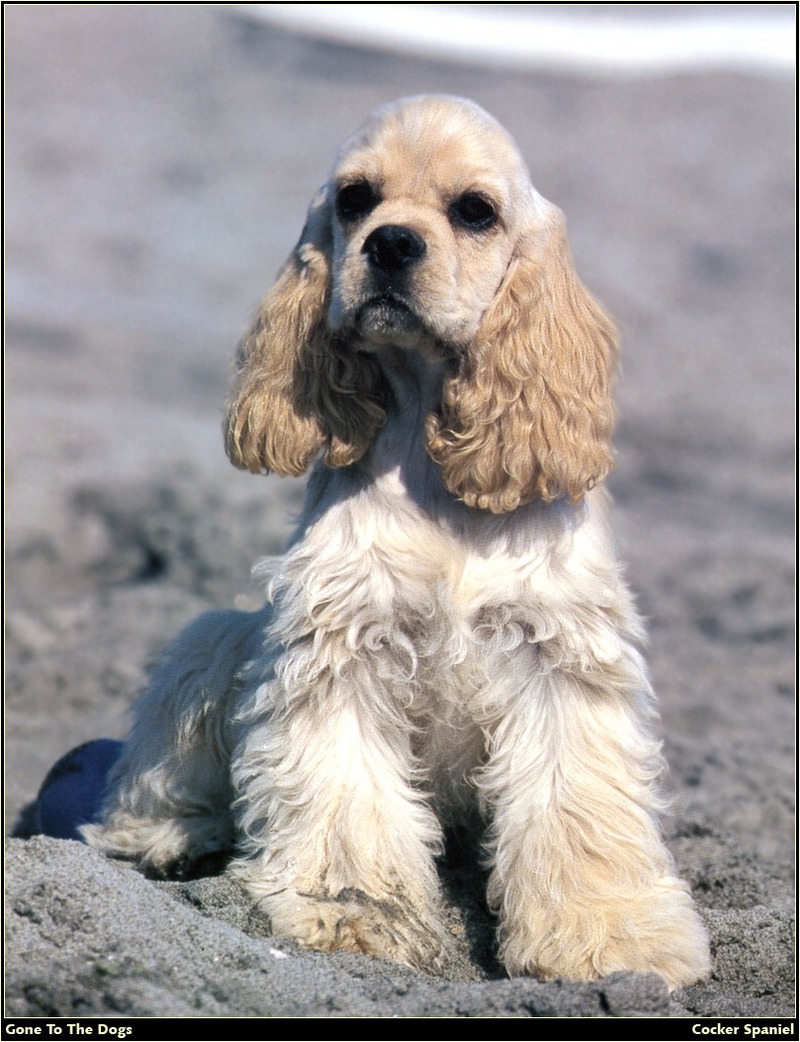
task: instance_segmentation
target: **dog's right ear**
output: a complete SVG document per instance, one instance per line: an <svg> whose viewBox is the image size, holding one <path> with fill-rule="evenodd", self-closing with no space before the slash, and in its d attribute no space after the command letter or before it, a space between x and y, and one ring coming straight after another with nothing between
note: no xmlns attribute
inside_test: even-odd
<svg viewBox="0 0 800 1042"><path fill-rule="evenodd" d="M237 360L238 372L226 421L226 445L229 458L238 467L258 473L272 471L292 475L302 474L324 443L326 434L307 397L307 375L314 357L323 354L328 337L326 317L329 302L331 229L327 195L324 189L313 199L300 240L262 304L250 334L241 343Z"/></svg>
<svg viewBox="0 0 800 1042"><path fill-rule="evenodd" d="M313 199L301 238L263 303L251 333L244 339L239 352L237 377L225 424L227 455L236 466L256 473L271 472L297 476L305 471L315 456L324 448L326 464L334 467L347 466L362 457L375 431L385 420L377 371L369 357L360 355L332 337L327 323L330 297L332 235L330 194L326 186Z"/></svg>

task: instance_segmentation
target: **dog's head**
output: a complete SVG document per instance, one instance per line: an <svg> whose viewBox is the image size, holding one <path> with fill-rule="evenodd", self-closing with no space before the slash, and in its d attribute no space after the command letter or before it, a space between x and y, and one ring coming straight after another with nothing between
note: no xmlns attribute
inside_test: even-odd
<svg viewBox="0 0 800 1042"><path fill-rule="evenodd" d="M237 385L227 424L228 453L236 465L255 471L300 474L321 450L329 466L346 466L360 459L385 417L381 350L417 351L448 360L441 404L427 419L429 453L441 466L446 487L468 505L503 513L535 498L578 497L605 475L612 459L608 442L614 418L609 389L616 351L613 328L574 275L560 212L536 193L513 141L494 119L472 102L445 96L410 98L379 109L340 150L331 177L312 202L301 239L269 295L242 350Z"/></svg>
<svg viewBox="0 0 800 1042"><path fill-rule="evenodd" d="M509 265L520 230L532 217L538 203L513 143L495 121L474 104L445 96L404 101L379 110L342 149L330 180L330 201L333 212L333 274L329 321L332 329L356 336L366 349L385 341L414 349L446 350L465 347L475 338L481 319L491 303Z"/></svg>

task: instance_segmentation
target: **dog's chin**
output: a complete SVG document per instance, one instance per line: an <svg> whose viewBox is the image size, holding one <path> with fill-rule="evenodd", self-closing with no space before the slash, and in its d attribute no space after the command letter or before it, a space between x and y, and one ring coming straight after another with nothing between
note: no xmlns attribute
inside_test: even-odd
<svg viewBox="0 0 800 1042"><path fill-rule="evenodd" d="M402 346L407 343L415 344L428 339L430 335L420 317L404 301L392 296L380 296L368 300L359 307L352 321L352 326L366 344Z"/></svg>

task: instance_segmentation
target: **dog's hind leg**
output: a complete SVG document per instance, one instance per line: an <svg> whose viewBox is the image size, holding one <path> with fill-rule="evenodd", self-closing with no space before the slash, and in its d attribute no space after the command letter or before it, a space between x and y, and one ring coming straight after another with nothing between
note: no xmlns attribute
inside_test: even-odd
<svg viewBox="0 0 800 1042"><path fill-rule="evenodd" d="M269 610L257 613L217 612L201 616L177 637L151 673L150 685L136 705L133 727L120 759L112 771L99 823L83 827L86 842L110 855L136 860L146 872L162 876L191 874L233 848L234 836L230 758L234 737L237 698L248 662L260 653Z"/></svg>

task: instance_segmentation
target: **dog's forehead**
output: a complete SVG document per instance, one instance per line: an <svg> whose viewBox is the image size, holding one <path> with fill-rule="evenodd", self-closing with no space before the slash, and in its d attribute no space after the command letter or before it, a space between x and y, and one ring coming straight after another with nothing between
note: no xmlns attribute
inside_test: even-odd
<svg viewBox="0 0 800 1042"><path fill-rule="evenodd" d="M378 110L362 126L340 149L334 169L334 178L362 177L382 184L423 184L434 190L455 191L482 186L500 196L530 186L527 170L511 137L496 120L474 103L444 96L402 100Z"/></svg>

